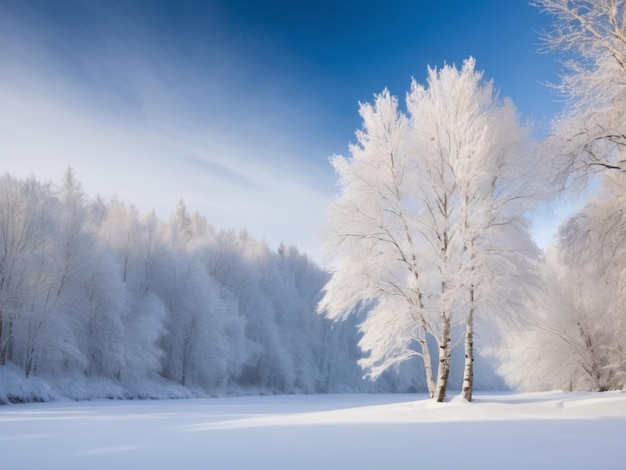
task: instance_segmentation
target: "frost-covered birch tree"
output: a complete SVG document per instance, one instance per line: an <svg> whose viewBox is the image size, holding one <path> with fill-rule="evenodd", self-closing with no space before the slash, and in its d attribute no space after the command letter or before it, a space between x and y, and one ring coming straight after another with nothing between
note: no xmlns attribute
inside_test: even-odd
<svg viewBox="0 0 626 470"><path fill-rule="evenodd" d="M587 183L591 175L600 173L603 186L599 196L589 200L582 210L567 220L560 229L559 240L547 258L545 281L545 301L534 310L522 327L505 335L502 350L505 359L501 371L510 384L527 389L554 388L604 390L623 386L624 382L623 282L624 197L626 185L626 2L622 0L539 0L533 3L554 18L553 27L542 35L547 49L566 54L565 72L556 87L567 100L567 109L554 123L553 134L545 142L549 159L554 161L562 182Z"/></svg>
<svg viewBox="0 0 626 470"><path fill-rule="evenodd" d="M567 58L564 62L565 72L560 83L555 85L568 101L569 108L555 123L554 135L549 141L553 153L563 156L564 170L583 176L597 171L612 170L626 172L626 0L538 0L533 3L554 18L552 28L543 34L544 44L547 50L563 53Z"/></svg>
<svg viewBox="0 0 626 470"><path fill-rule="evenodd" d="M519 249L531 254L532 247L522 215L532 194L531 173L523 168L536 168L529 162L521 163L527 132L519 125L513 104L499 101L490 83L483 82L481 73L475 71L475 60L467 59L460 70L452 66L429 70L426 87L414 82L407 99L408 117L398 110L397 100L386 91L376 97L374 105L362 104L363 130L357 133L358 144L351 146L352 158L334 157L332 162L340 177L341 195L333 204L328 228L324 235L325 246L336 261L320 307L330 318L340 318L367 305L370 309L362 326L363 336L360 345L370 355L361 362L372 377L414 355L422 357L429 394L439 402L445 399L450 368L451 350L464 334L466 339L465 397L471 401L473 370L473 328L475 315L507 309L499 284L506 284L511 277L523 278ZM429 336L438 344L436 355L429 350ZM465 324L465 331L455 335L456 327ZM434 355L437 360L436 373L431 368Z"/></svg>
<svg viewBox="0 0 626 470"><path fill-rule="evenodd" d="M472 398L474 350L474 322L477 315L511 314L525 286L529 287L532 260L537 258L538 251L531 240L524 214L539 194L542 178L541 165L529 142L527 129L520 125L515 107L510 100L500 100L494 92L492 82L482 81L482 73L475 71L475 61L469 58L460 71L452 67L429 71L428 89L414 83L408 103L413 129L415 151L427 176L418 183L424 195L424 205L428 207L430 238L439 244L439 251L447 255L439 258L443 303L447 288L451 293L451 308L440 307L442 312L449 311L452 324L464 323L465 357L463 395L469 402ZM517 287L510 289L513 279Z"/></svg>
<svg viewBox="0 0 626 470"><path fill-rule="evenodd" d="M364 306L369 308L368 316L362 325L363 337L359 346L370 355L361 362L371 378L376 378L386 369L413 356L420 356L423 360L427 387L431 398L435 393L431 356L427 339L428 331L423 291L429 282L424 276L427 269L421 261L420 251L424 248L425 241L421 234L417 215L423 207L415 197L411 177L416 171L409 149L408 120L398 109L397 100L387 90L377 96L373 105L362 104L360 110L363 121L363 130L357 132L358 144L351 146L352 158L337 156L332 159L332 163L339 175L342 195L331 207L331 218L324 236L326 249L336 256L336 263L319 309L334 319L342 318Z"/></svg>
<svg viewBox="0 0 626 470"><path fill-rule="evenodd" d="M510 385L527 390L545 390L554 389L606 391L622 389L626 383L626 326L623 303L626 299L626 230L625 200L618 173L608 172L604 178L601 195L589 201L581 211L569 218L560 230L558 244L550 250L545 269L546 294L544 303L531 312L521 328L509 332L504 336L501 352L504 360L500 371Z"/></svg>

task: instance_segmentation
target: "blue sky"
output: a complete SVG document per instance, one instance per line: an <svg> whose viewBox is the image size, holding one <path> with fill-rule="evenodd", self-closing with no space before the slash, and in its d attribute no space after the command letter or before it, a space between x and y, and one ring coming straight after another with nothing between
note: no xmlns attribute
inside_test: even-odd
<svg viewBox="0 0 626 470"><path fill-rule="evenodd" d="M317 233L325 222L328 203L336 194L336 177L327 159L333 154L346 154L359 124L358 105L386 87L400 97L409 89L411 77L423 82L427 65L459 64L471 54L502 95L511 97L524 118L534 120L538 137L546 132L550 120L561 108L557 95L543 83L557 80L559 67L554 56L538 53L538 33L550 20L524 0L511 0L263 1L88 1L12 1L0 0L0 168L14 175L59 180L67 167L72 166L89 195L117 196L144 212L155 209L160 217L169 217L181 196L190 210L197 210L218 228L246 229L275 247L282 241L296 245L319 261L320 251Z"/></svg>

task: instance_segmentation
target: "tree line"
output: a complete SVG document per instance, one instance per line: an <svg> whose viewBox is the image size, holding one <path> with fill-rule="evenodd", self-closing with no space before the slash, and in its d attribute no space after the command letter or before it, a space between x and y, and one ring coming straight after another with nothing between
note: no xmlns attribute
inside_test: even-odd
<svg viewBox="0 0 626 470"><path fill-rule="evenodd" d="M189 214L182 200L169 222L160 221L154 214L143 215L115 198L109 201L87 198L70 168L59 185L3 175L0 179L0 366L9 365L19 368L25 376L52 377L62 375L108 378L123 383L162 379L213 394L250 390L275 393L334 391L344 389L357 390L364 385L358 368L355 324L334 324L315 313L315 306L328 275L295 248L282 246L276 251L244 232L216 231L200 214Z"/></svg>
<svg viewBox="0 0 626 470"><path fill-rule="evenodd" d="M0 369L18 371L23 379L0 375L0 401L46 399L29 377L46 381L55 393L83 398L102 398L117 390L115 396L178 396L193 393L215 395L249 393L308 393L390 391L422 391L424 384L408 367L381 373L374 382L364 378L359 362L365 357L358 345L364 315L357 315L346 322L336 322L315 312L329 275L296 248L282 245L275 250L246 232L215 229L201 214L189 213L182 199L171 217L164 222L153 213L143 214L115 197L109 200L87 197L71 168L59 184L7 175L0 177ZM492 366L482 361L483 374L479 387L501 387ZM17 389L10 384L16 380L22 384Z"/></svg>

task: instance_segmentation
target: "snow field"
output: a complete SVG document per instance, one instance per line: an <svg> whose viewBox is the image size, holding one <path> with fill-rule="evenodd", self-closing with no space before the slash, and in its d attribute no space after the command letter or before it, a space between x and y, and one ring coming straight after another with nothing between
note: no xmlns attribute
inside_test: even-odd
<svg viewBox="0 0 626 470"><path fill-rule="evenodd" d="M9 405L0 407L0 455L3 469L201 469L344 469L417 468L540 469L544 468L573 469L601 468L605 470L626 468L626 393L595 394L550 392L529 394L480 394L471 405L454 398L450 403L437 404L420 395L301 395L155 401L110 401Z"/></svg>

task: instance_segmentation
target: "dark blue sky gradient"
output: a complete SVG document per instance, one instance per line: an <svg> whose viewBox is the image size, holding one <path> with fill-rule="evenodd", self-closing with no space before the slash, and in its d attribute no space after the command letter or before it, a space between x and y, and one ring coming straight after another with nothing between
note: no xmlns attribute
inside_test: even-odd
<svg viewBox="0 0 626 470"><path fill-rule="evenodd" d="M197 97L186 83L175 83L179 72L184 70L190 83L200 86L215 79L228 81L225 92L233 95L231 105L236 108L239 99L264 101L269 96L310 104L320 114L319 131L324 132L324 122L328 119L334 140L349 138L359 122L357 111L358 101L367 101L385 87L401 97L408 89L411 77L423 81L427 65L440 66L445 62L459 64L472 54L487 78L493 78L502 95L511 97L524 115L533 117L542 125L558 108L555 95L541 83L557 80L555 57L537 53L539 39L536 33L548 19L524 0L480 0L294 1L280 0L258 1L245 0L223 1L39 1L12 4L25 21L25 26L37 28L44 36L48 52L77 81L89 87L95 78L81 68L81 55L113 47L135 54L151 64L172 87L172 91L197 103ZM110 83L114 95L122 101L133 98L124 94L123 84Z"/></svg>
<svg viewBox="0 0 626 470"><path fill-rule="evenodd" d="M470 55L477 58L479 68L485 70L485 78L493 78L503 95L512 97L524 115L533 116L542 121L553 113L557 106L551 103L554 97L541 83L556 80L554 58L537 53L538 38L536 32L544 27L546 18L523 0L459 0L425 1L392 0L387 2L359 1L335 2L260 2L239 1L229 2L226 8L226 28L231 31L247 31L236 35L245 39L257 55L249 58L263 77L267 74L292 85L297 84L317 100L327 104L331 114L342 122L351 114L355 116L356 102L370 100L373 94L388 86L394 94L403 95L408 88L411 76L422 81L427 65L440 66L445 62L459 64ZM292 87L285 92L295 93Z"/></svg>

